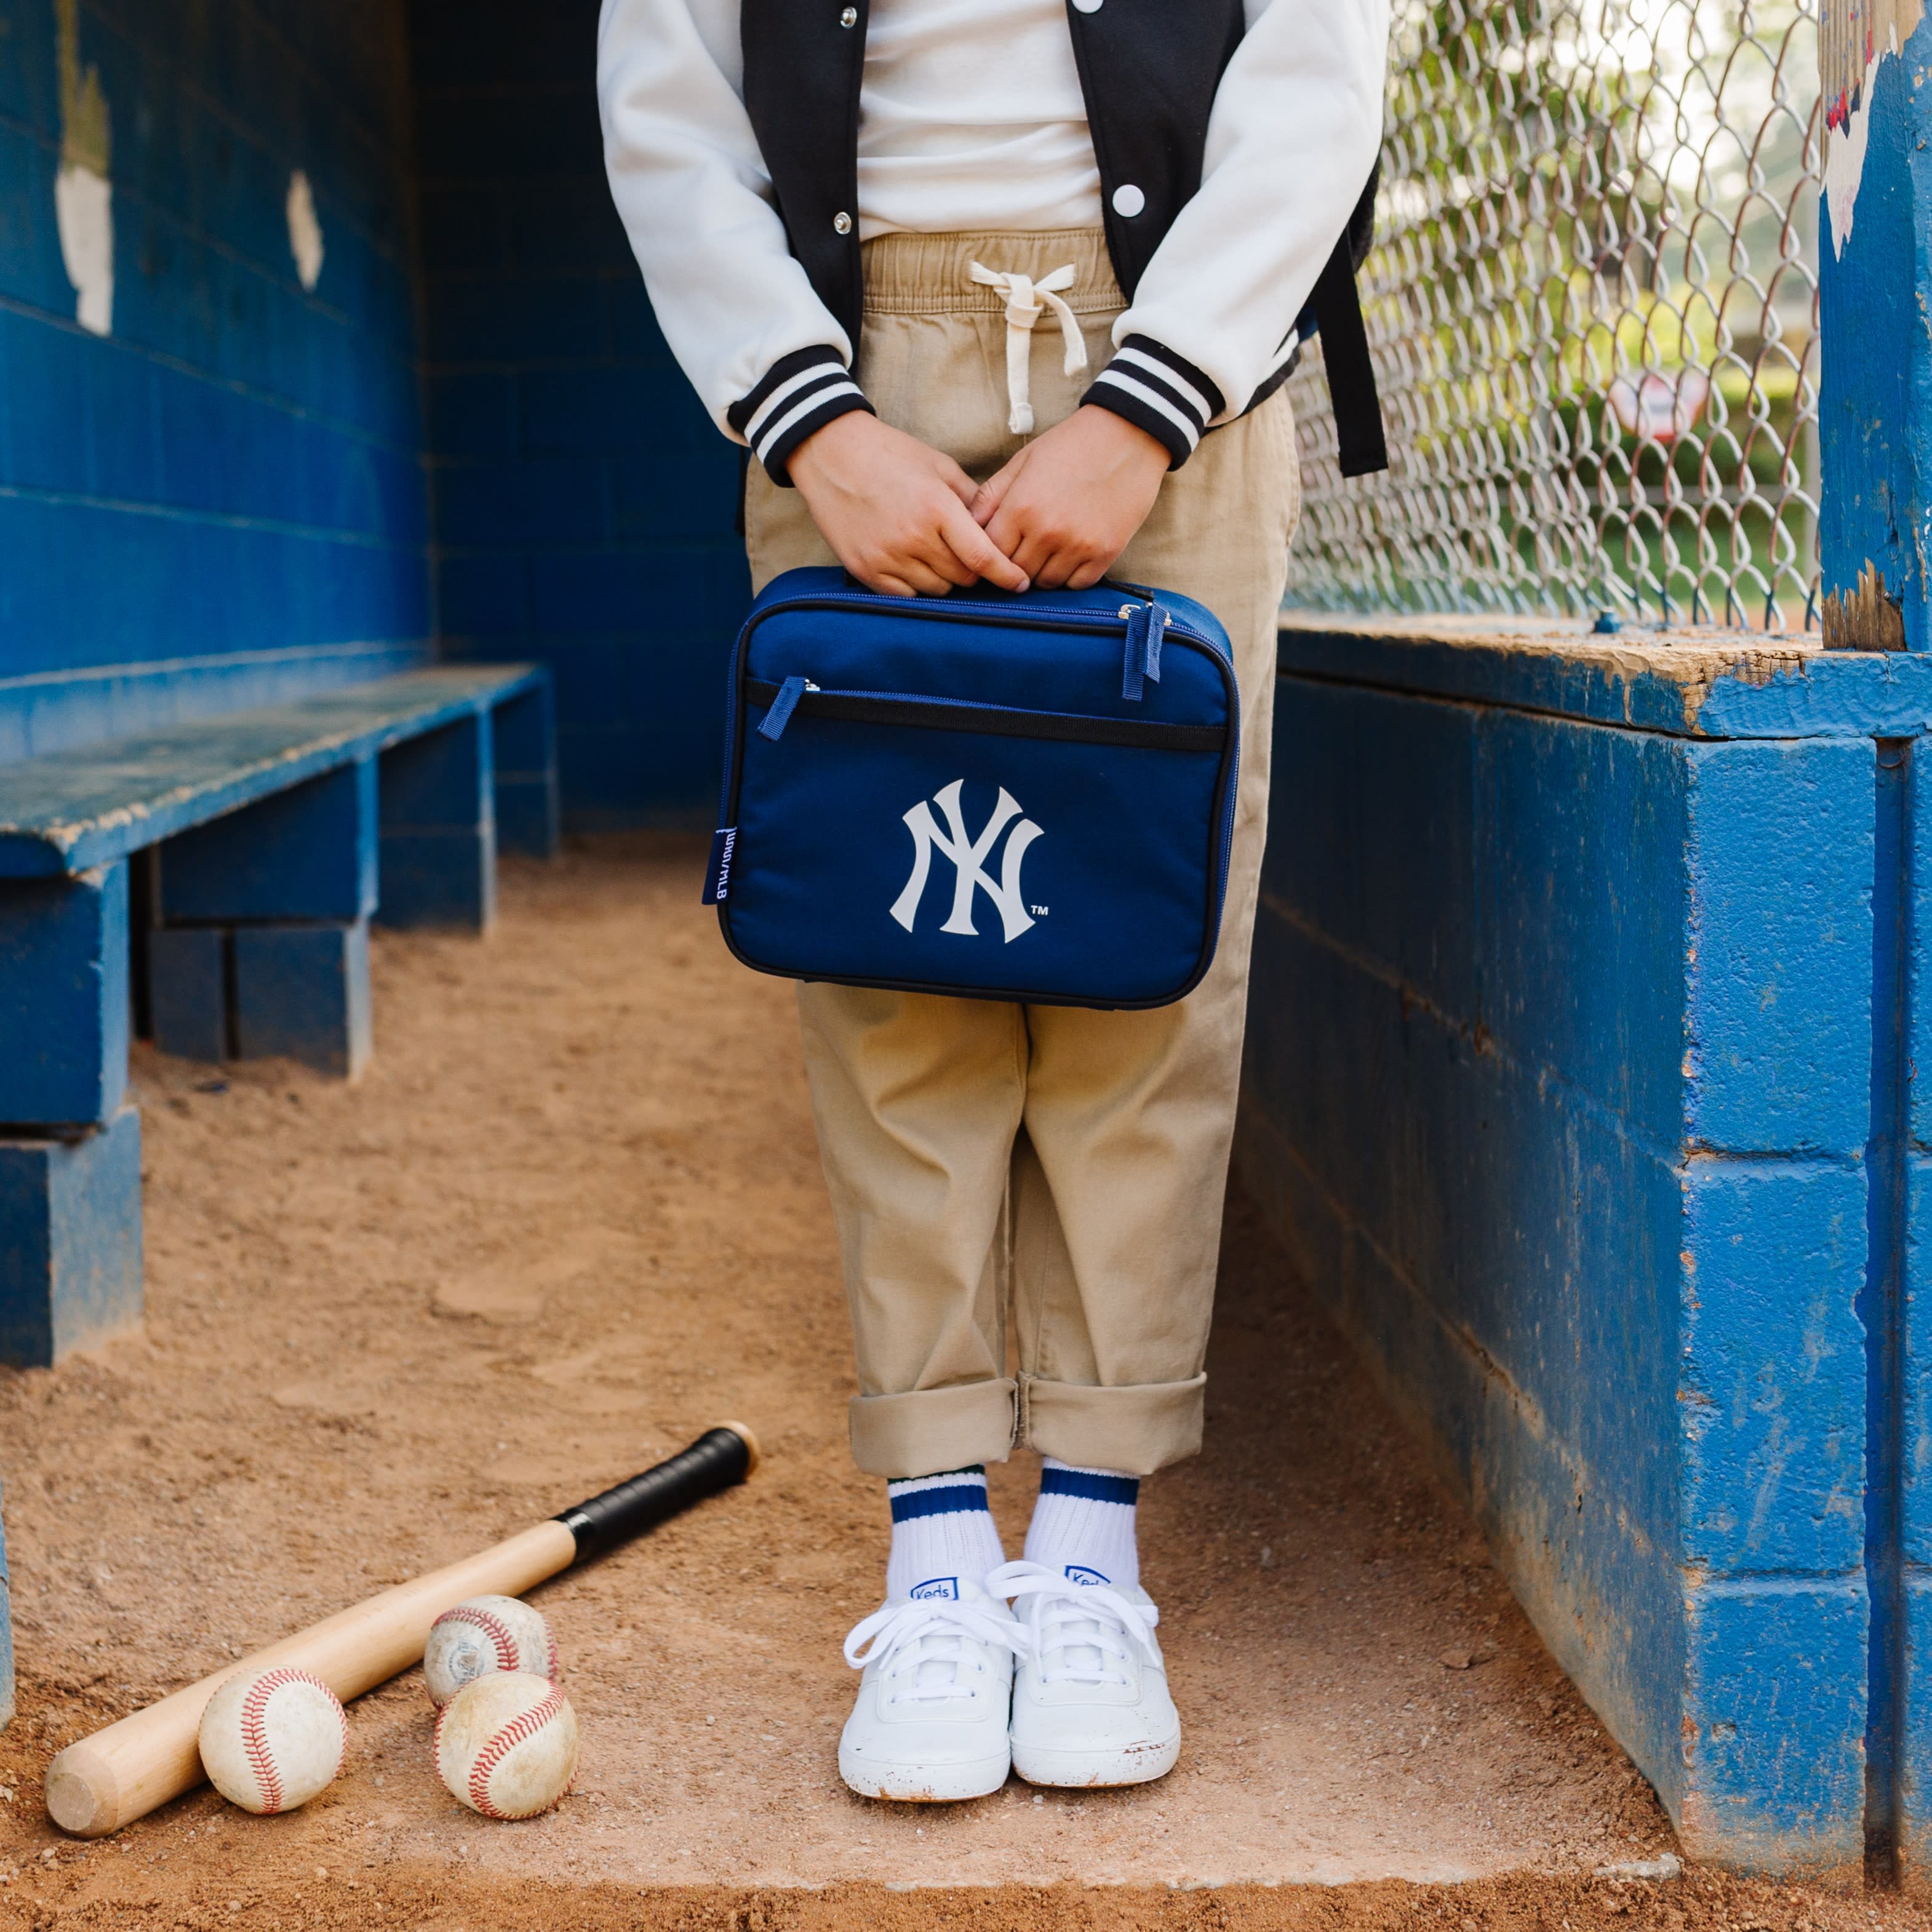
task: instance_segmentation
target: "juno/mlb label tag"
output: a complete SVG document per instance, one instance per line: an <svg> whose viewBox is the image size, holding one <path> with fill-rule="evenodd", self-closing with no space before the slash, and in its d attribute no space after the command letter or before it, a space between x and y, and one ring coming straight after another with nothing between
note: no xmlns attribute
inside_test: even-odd
<svg viewBox="0 0 1932 1932"><path fill-rule="evenodd" d="M737 832L736 827L721 828L714 833L702 903L710 906L724 902L728 896L730 876Z"/></svg>

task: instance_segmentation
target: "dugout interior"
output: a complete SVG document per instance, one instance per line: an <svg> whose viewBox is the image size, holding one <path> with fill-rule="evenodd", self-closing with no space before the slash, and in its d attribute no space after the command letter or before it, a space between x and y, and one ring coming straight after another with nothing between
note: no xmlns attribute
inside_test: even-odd
<svg viewBox="0 0 1932 1932"><path fill-rule="evenodd" d="M1919 659L1784 650L1654 636L1601 644L1577 625L1474 634L1418 621L1389 634L1311 621L1291 626L1283 656L1276 845L1260 933L1242 1165L1276 1230L1484 1525L1544 1637L1662 1795L1694 1854L1771 1871L1856 1868L1870 1838L1917 1865L1928 1726L1918 1669L1917 1328L1906 1316L1925 1143L1909 1097L1918 982ZM608 200L591 83L592 0L0 0L0 769L458 661L548 668L566 826L709 827L726 650L748 592L734 520L740 467L670 363ZM46 1030L44 995L4 976L20 905L0 888L0 1013L22 1038ZM74 1138L42 1132L22 1187L44 1204ZM0 1238L0 1283L40 1268L17 1214ZM68 1215L111 1246L128 1231L65 1181ZM106 914L88 994L124 942ZM1909 290L1909 256L1870 272Z"/></svg>

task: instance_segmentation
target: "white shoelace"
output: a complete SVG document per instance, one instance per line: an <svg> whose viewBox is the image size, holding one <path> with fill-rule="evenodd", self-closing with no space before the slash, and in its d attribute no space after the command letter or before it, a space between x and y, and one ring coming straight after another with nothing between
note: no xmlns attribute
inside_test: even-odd
<svg viewBox="0 0 1932 1932"><path fill-rule="evenodd" d="M1022 1559L1008 1563L990 1574L985 1584L988 1592L1013 1600L1039 1661L1040 1681L1126 1685L1131 1682L1125 1667L1138 1650L1148 1662L1160 1664L1162 1655L1152 1630L1160 1620L1157 1608L1136 1604L1108 1586L1075 1584L1059 1571Z"/></svg>
<svg viewBox="0 0 1932 1932"><path fill-rule="evenodd" d="M1032 329L1041 315L1049 308L1059 321L1065 347L1064 373L1070 377L1088 367L1088 357L1077 318L1058 292L1072 286L1076 278L1076 266L1070 262L1036 281L1023 274L992 271L976 260L969 264L970 277L974 283L994 287L1004 302L1010 433L1029 434L1035 425L1030 397L1030 361Z"/></svg>
<svg viewBox="0 0 1932 1932"><path fill-rule="evenodd" d="M977 1604L933 1598L887 1605L863 1619L849 1633L843 1648L846 1662L858 1670L877 1660L886 1678L910 1678L890 1692L888 1702L945 1700L970 1693L960 1675L968 1663L967 1639L1001 1646L1022 1658L1028 1650L1027 1633L1013 1621Z"/></svg>

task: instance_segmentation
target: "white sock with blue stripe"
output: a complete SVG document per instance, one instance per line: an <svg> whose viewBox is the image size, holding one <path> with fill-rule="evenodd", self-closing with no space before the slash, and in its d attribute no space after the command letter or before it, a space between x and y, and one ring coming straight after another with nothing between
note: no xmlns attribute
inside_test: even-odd
<svg viewBox="0 0 1932 1932"><path fill-rule="evenodd" d="M1081 1582L1136 1586L1140 1580L1136 1526L1138 1478L1113 1472L1076 1466L1050 1457L1043 1460L1040 1493L1026 1540L1024 1557Z"/></svg>
<svg viewBox="0 0 1932 1932"><path fill-rule="evenodd" d="M886 1579L887 1598L958 1598L962 1580L982 1586L985 1576L1004 1562L1004 1550L989 1508L985 1466L974 1466L962 1470L887 1484L893 1527Z"/></svg>

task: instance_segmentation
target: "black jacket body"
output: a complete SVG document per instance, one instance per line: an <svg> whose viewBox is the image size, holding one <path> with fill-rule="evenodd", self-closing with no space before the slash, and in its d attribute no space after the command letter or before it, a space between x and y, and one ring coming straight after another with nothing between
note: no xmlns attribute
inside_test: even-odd
<svg viewBox="0 0 1932 1932"><path fill-rule="evenodd" d="M1070 26L1100 174L1108 244L1117 279L1128 298L1175 217L1199 187L1208 120L1220 79L1244 31L1242 0L1105 0L1091 13L1069 4ZM744 102L770 175L791 248L820 296L853 340L857 340L861 314L860 242L856 224L857 139L868 0L741 0ZM1114 196L1124 186L1137 188L1145 199L1141 212L1129 218L1115 210Z"/></svg>

